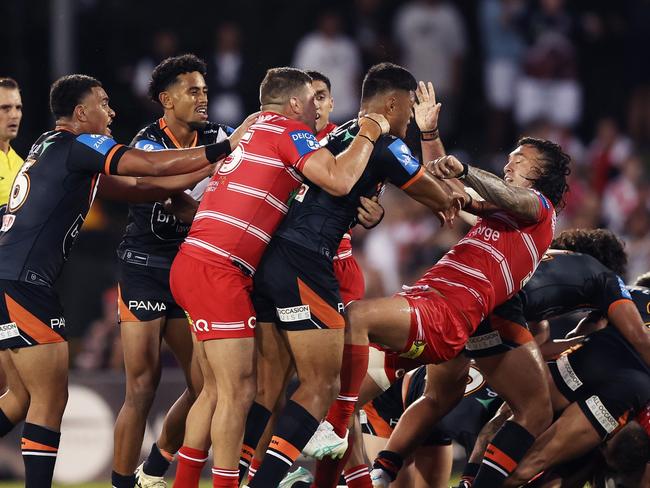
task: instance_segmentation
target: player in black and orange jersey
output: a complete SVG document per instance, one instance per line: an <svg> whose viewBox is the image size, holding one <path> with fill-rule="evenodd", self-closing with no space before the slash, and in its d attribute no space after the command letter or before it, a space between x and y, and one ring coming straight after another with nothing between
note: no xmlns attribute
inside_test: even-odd
<svg viewBox="0 0 650 488"><path fill-rule="evenodd" d="M396 487L447 487L453 458L451 445L454 440L464 448L467 456L471 453L481 428L494 416L502 402L498 395L489 388L483 376L477 368L471 367L463 400L430 431L423 433L424 441L410 458L406 460L404 468L394 483ZM428 371L435 369L435 365L427 365L408 372L382 394L362 407L360 414L366 452L371 459L383 448L404 410L420 399L424 391ZM353 481L356 473L348 473L346 477ZM362 464L362 459L354 460L351 464Z"/></svg>
<svg viewBox="0 0 650 488"><path fill-rule="evenodd" d="M126 374L126 397L116 421L112 483L115 488L133 488L136 482L133 473L137 465L148 414L160 377L160 350L163 338L178 360L186 378L188 387L166 416L159 439L153 445L147 460L136 472L138 486L164 486L163 476L174 454L181 446L187 412L201 388L202 379L197 364L192 368L192 337L184 311L175 302L169 288L169 270L180 245L187 234L191 221L183 222L167 209L163 201L130 204L126 232L118 248L119 266L119 316ZM138 132L130 145L146 151L187 148L223 141L233 131L229 126L208 122L207 117L208 95L205 79L206 67L205 62L191 53L163 60L153 71L149 91L150 98L164 109L163 116ZM186 193L188 197L199 199L209 179L205 178Z"/></svg>
<svg viewBox="0 0 650 488"><path fill-rule="evenodd" d="M648 337L642 334L641 319L627 291L617 273L623 273L626 260L622 244L611 232L600 229L588 231L580 230L564 232L555 239L552 246L562 249L548 253L531 279L520 294L496 309L488 321L482 322L474 335L467 343L466 355L476 358L479 368L485 363L489 369L495 360L530 342L531 335L526 328L526 320L537 322L578 309L587 308L599 310L608 316L611 323L608 334L613 334L633 347L641 355L649 353L643 346ZM434 425L437 419L452 407L443 404L446 397L440 394L450 390L446 373L427 383L427 401L409 411L397 427L387 447L391 457L400 457L410 452L418 431ZM477 463L469 463L463 474L469 484L481 466ZM506 472L515 470L516 463L501 460L499 468ZM572 252L574 249L595 253L597 257L616 270L612 271L591 255ZM580 339L576 338L559 345L560 351L578 343ZM497 465L498 461L486 458L483 462L486 466ZM373 475L380 476L381 462ZM590 246L578 246L583 242L590 242ZM551 395L554 406L560 403ZM519 415L527 415L526 410Z"/></svg>
<svg viewBox="0 0 650 488"><path fill-rule="evenodd" d="M337 393L343 343L343 306L332 264L332 259L346 230L355 222L360 196L372 197L387 180L407 191L410 196L437 211L449 210L455 202L452 193L428 174L401 139L412 116L416 90L429 101L430 91L423 85L419 87L410 73L402 67L388 63L383 63L370 69L364 81L362 111L380 110L391 121L391 133L375 141L371 161L348 195L337 198L312 183L304 183L295 197L286 219L277 231L255 277L254 301L259 321L257 332L263 353L258 358L258 369L267 368L271 371L285 371L288 364L286 350L279 351L275 344L287 343L300 380L300 386L280 415L275 433L263 462L251 483L251 487L277 485L316 429L320 420ZM327 148L336 153L343 151L358 132L358 122L350 121L337 129L328 140ZM281 391L282 382L259 384L257 403L269 410L273 408ZM425 104L429 112L436 106L434 101ZM316 345L322 353L315 355L311 352Z"/></svg>
<svg viewBox="0 0 650 488"><path fill-rule="evenodd" d="M57 122L56 128L39 136L14 182L0 234L0 350L12 350L11 361L15 374L29 394L22 444L26 475L26 487L50 487L60 436L59 429L67 398L68 347L65 338L65 322L61 305L52 287L59 275L98 189L99 175L170 176L153 182L151 178L108 178L99 185L100 193L125 198L136 189L150 189L140 195L146 201L186 188L206 176L209 164L229 153L231 141L180 151L147 152L122 145L113 140L109 127L115 115L108 102L108 97L99 80L83 75L70 75L55 81L50 92L50 105ZM14 420L10 411L13 405L12 394L0 398L2 430ZM244 127L230 138L237 143Z"/></svg>

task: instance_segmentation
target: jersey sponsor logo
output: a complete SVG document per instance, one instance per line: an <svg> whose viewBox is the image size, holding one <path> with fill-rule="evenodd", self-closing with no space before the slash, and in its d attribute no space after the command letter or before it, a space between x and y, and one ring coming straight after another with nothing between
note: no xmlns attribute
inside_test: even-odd
<svg viewBox="0 0 650 488"><path fill-rule="evenodd" d="M567 386L573 391L575 391L583 385L583 383L579 378L573 369L569 362L568 355L564 355L559 358L556 362L559 371L562 378Z"/></svg>
<svg viewBox="0 0 650 488"><path fill-rule="evenodd" d="M53 329L58 328L58 329L66 327L65 326L65 319L62 317L57 317L59 318L54 318L50 320L50 327Z"/></svg>
<svg viewBox="0 0 650 488"><path fill-rule="evenodd" d="M420 169L420 163L412 154L408 147L401 139L397 139L387 147L391 153L392 153L409 175L413 175Z"/></svg>
<svg viewBox="0 0 650 488"><path fill-rule="evenodd" d="M164 147L156 142L148 140L140 140L135 143L135 148L140 149L146 151L155 151L164 149Z"/></svg>
<svg viewBox="0 0 650 488"><path fill-rule="evenodd" d="M594 395L586 399L585 403L596 419L608 434L614 431L619 426L618 422L607 409L598 396Z"/></svg>
<svg viewBox="0 0 650 488"><path fill-rule="evenodd" d="M622 279L618 276L617 277L617 281L621 291L621 295L625 298L629 299L633 299L630 293Z"/></svg>
<svg viewBox="0 0 650 488"><path fill-rule="evenodd" d="M69 253L71 248L79 234L81 228L85 220L83 215L79 214L71 226L68 230L64 238L62 245L62 250L64 259L67 259Z"/></svg>
<svg viewBox="0 0 650 488"><path fill-rule="evenodd" d="M0 341L3 340L9 339L14 337L18 337L20 335L19 330L15 322L10 322L12 323L0 324Z"/></svg>
<svg viewBox="0 0 650 488"><path fill-rule="evenodd" d="M290 307L284 308L276 308L277 313L278 317L281 322L296 322L311 319L310 306L308 305L301 305L299 306Z"/></svg>
<svg viewBox="0 0 650 488"><path fill-rule="evenodd" d="M297 191L295 195L294 200L298 201L299 202L303 202L305 196L308 190L309 190L309 186L303 183Z"/></svg>
<svg viewBox="0 0 650 488"><path fill-rule="evenodd" d="M469 338L467 343L465 347L470 351L474 351L488 349L502 344L503 343L500 335L498 331L492 331L492 332L478 336L474 336Z"/></svg>
<svg viewBox="0 0 650 488"><path fill-rule="evenodd" d="M495 242L499 240L500 236L500 232L487 226L481 225L476 225L467 235L467 237L481 237L485 240Z"/></svg>
<svg viewBox="0 0 650 488"><path fill-rule="evenodd" d="M13 225L15 221L15 215L8 214L4 214L2 220L2 225L0 228L0 232L5 232L9 230ZM1 207L0 210L2 210Z"/></svg>
<svg viewBox="0 0 650 488"><path fill-rule="evenodd" d="M162 302L155 302L139 300L128 300L128 310L141 310L157 312L166 311L167 309L166 304Z"/></svg>
<svg viewBox="0 0 650 488"><path fill-rule="evenodd" d="M98 152L103 155L105 155L118 143L111 137L106 135L96 134L82 134L77 137L77 141Z"/></svg>
<svg viewBox="0 0 650 488"><path fill-rule="evenodd" d="M151 221L151 233L160 240L176 240L181 239L186 236L190 228L190 224L186 224L177 220L175 216L166 212L162 203L157 202L152 206Z"/></svg>
<svg viewBox="0 0 650 488"><path fill-rule="evenodd" d="M320 144L316 138L311 132L304 130L297 130L289 133L290 136L298 152L301 157L307 154L320 148Z"/></svg>

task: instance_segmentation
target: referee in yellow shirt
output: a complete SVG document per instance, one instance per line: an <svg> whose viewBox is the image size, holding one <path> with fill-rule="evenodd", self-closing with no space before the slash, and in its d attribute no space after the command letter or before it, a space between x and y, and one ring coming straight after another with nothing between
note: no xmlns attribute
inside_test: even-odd
<svg viewBox="0 0 650 488"><path fill-rule="evenodd" d="M0 78L0 216L4 214L15 176L23 164L23 160L14 150L10 145L11 141L17 137L22 116L22 102L18 84L14 79L6 78Z"/></svg>

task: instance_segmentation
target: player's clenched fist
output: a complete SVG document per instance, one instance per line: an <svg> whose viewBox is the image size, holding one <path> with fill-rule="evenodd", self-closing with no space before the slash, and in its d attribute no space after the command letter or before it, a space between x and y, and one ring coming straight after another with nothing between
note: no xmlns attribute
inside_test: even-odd
<svg viewBox="0 0 650 488"><path fill-rule="evenodd" d="M431 170L434 175L443 179L459 177L463 172L465 166L456 157L449 155L438 158L431 166Z"/></svg>

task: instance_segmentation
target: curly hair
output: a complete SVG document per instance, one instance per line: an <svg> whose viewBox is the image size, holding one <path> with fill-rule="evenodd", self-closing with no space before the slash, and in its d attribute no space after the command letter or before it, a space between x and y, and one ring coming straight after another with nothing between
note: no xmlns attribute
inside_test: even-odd
<svg viewBox="0 0 650 488"><path fill-rule="evenodd" d="M535 147L540 154L540 159L547 163L540 168L538 177L534 180L533 187L549 199L557 210L561 210L565 203L564 198L569 189L567 181L567 177L571 172L570 165L571 159L567 154L563 152L561 146L548 140L531 137L523 137L517 142L518 146L527 145Z"/></svg>
<svg viewBox="0 0 650 488"><path fill-rule="evenodd" d="M650 272L647 272L640 275L635 279L634 284L634 285L639 286L650 288Z"/></svg>
<svg viewBox="0 0 650 488"><path fill-rule="evenodd" d="M627 264L627 255L624 248L625 244L613 233L606 229L573 229L563 231L551 242L551 249L566 250L591 255L608 268L621 276L625 275Z"/></svg>
<svg viewBox="0 0 650 488"><path fill-rule="evenodd" d="M198 72L205 77L207 73L206 63L194 54L183 54L183 55L167 58L154 68L148 89L148 94L151 100L160 104L159 95L177 81L179 75L187 73Z"/></svg>
<svg viewBox="0 0 650 488"><path fill-rule="evenodd" d="M93 87L102 87L101 82L93 77L81 74L74 74L61 77L51 85L50 94L50 109L56 119L72 116L75 108L87 94L91 92Z"/></svg>

